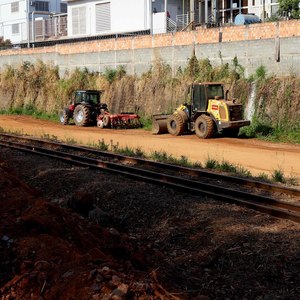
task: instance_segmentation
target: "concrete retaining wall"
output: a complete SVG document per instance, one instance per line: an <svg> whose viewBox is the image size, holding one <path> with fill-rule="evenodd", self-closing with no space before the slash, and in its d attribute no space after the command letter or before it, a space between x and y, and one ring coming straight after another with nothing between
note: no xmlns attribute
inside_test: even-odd
<svg viewBox="0 0 300 300"><path fill-rule="evenodd" d="M245 67L246 76L252 74L260 65L264 65L269 72L284 75L295 74L300 76L300 20L273 23L255 24L247 26L240 26L220 28L201 29L191 32L180 32L173 34L168 34L106 40L101 40L70 44L65 44L41 48L0 51L0 69L6 64L16 65L24 61L34 62L40 60L58 65L62 74L67 70L71 70L77 67L81 68L86 67L91 71L103 72L107 68L115 68L120 65L124 66L129 74L140 74L148 70L155 59L159 58L170 65L175 74L179 66L184 67L194 51L199 59L209 58L214 65L219 65L221 56L224 63L231 63L233 58L237 56L239 63Z"/></svg>

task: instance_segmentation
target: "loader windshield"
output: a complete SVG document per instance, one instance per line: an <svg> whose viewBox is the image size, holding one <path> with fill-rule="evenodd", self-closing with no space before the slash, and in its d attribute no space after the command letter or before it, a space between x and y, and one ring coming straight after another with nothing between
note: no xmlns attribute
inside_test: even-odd
<svg viewBox="0 0 300 300"><path fill-rule="evenodd" d="M207 88L207 98L210 99L215 99L216 96L221 97L219 98L224 99L224 95L223 86L218 84L219 85L208 85Z"/></svg>

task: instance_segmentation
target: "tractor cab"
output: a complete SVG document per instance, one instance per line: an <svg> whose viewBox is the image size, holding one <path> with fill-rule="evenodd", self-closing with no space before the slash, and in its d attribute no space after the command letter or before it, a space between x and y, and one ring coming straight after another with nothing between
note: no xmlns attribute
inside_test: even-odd
<svg viewBox="0 0 300 300"><path fill-rule="evenodd" d="M79 90L81 91L76 91L74 97L74 105L83 104L94 106L98 106L100 103L100 102L102 91L94 90Z"/></svg>

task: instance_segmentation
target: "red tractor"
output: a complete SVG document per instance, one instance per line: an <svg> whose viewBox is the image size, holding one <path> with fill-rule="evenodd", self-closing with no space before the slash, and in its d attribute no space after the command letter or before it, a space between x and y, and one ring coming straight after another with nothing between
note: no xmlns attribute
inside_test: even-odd
<svg viewBox="0 0 300 300"><path fill-rule="evenodd" d="M70 119L73 118L76 125L79 126L86 126L95 123L101 107L100 99L101 97L102 91L92 90L78 90L80 91L75 91L74 96L72 100L70 105L66 108L65 108L60 112L59 117L60 122L64 125L68 124Z"/></svg>
<svg viewBox="0 0 300 300"><path fill-rule="evenodd" d="M101 96L104 91L92 90L80 90L75 92L74 97L69 106L61 111L59 115L59 119L62 125L67 125L72 117L76 125L79 126L84 126L93 125L97 124L98 127L103 128L136 128L141 127L140 118L137 114L131 113L111 114L108 112L107 105L103 103L101 105Z"/></svg>

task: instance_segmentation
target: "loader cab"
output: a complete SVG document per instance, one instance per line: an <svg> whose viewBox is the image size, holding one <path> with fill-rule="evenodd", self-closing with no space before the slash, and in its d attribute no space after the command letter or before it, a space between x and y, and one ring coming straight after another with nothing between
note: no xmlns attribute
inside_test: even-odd
<svg viewBox="0 0 300 300"><path fill-rule="evenodd" d="M208 84L205 83L201 84L193 84L191 87L191 91L193 110L196 111L206 111L208 106L208 100L211 99L224 99L224 94L223 85L219 83L210 83Z"/></svg>

